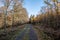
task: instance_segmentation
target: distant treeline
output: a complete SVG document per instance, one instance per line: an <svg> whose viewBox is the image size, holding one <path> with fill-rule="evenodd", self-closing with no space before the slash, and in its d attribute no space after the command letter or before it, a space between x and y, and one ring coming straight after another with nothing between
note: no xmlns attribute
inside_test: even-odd
<svg viewBox="0 0 60 40"><path fill-rule="evenodd" d="M55 39L53 40L60 40L59 37L60 39L60 4L59 0L51 0L51 2L48 1L50 0L45 1L45 0L44 1L46 5L47 6L43 6L40 12L36 17L32 16L30 19L30 22L34 24L36 23L36 24L40 23L40 24L44 29L44 31L45 33L53 38ZM52 3L54 4L51 4Z"/></svg>

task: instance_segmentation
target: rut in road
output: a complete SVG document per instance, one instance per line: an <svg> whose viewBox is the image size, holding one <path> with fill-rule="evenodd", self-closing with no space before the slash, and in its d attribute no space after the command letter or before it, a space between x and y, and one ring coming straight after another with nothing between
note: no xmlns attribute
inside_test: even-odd
<svg viewBox="0 0 60 40"><path fill-rule="evenodd" d="M38 38L34 30L33 29L31 24L26 24L24 29L23 30L16 38L16 40L34 40L38 40ZM26 37L26 35L27 35L27 36ZM24 38L25 38L26 39L24 39Z"/></svg>
<svg viewBox="0 0 60 40"><path fill-rule="evenodd" d="M32 27L31 25L30 27L29 38L29 40L38 40L37 36L35 32Z"/></svg>

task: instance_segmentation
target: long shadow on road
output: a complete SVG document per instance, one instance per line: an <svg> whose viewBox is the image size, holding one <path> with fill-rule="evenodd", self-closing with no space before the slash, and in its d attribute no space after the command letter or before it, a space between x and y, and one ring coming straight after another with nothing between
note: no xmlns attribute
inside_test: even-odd
<svg viewBox="0 0 60 40"><path fill-rule="evenodd" d="M38 40L37 36L35 32L32 27L31 25L30 27L29 38L29 40Z"/></svg>
<svg viewBox="0 0 60 40"><path fill-rule="evenodd" d="M22 30L18 35L15 40L23 40L23 38L28 28L26 25L24 29L22 29Z"/></svg>
<svg viewBox="0 0 60 40"><path fill-rule="evenodd" d="M24 29L19 33L21 34L18 34L17 38L16 36L16 40L23 40L25 34L28 33L27 35L30 35L28 36L29 40L38 40L37 36L34 30L33 29L31 24L26 24Z"/></svg>

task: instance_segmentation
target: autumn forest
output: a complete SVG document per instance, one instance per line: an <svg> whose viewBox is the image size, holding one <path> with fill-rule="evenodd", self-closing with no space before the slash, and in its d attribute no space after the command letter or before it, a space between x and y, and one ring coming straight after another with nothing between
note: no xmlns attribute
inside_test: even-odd
<svg viewBox="0 0 60 40"><path fill-rule="evenodd" d="M30 15L30 16L29 18L29 13L28 13L26 8L23 7L24 3L24 0L0 0L0 2L4 4L4 6L1 6L0 9L0 40L60 40L60 0L43 0L43 1L45 5L46 6L42 6L40 10L39 10L37 15L36 16L34 15Z"/></svg>

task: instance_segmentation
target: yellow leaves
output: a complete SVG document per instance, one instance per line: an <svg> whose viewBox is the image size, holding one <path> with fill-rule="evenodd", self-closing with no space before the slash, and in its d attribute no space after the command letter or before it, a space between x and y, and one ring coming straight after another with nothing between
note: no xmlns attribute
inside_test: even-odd
<svg viewBox="0 0 60 40"><path fill-rule="evenodd" d="M14 12L14 19L17 23L17 21L21 22L24 21L22 22L27 22L28 21L27 18L28 20L28 15L25 8L21 8L18 12ZM19 8L18 7L18 9L19 9Z"/></svg>
<svg viewBox="0 0 60 40"><path fill-rule="evenodd" d="M31 18L32 22L34 19L35 18Z"/></svg>
<svg viewBox="0 0 60 40"><path fill-rule="evenodd" d="M60 7L60 3L58 3L57 6Z"/></svg>
<svg viewBox="0 0 60 40"><path fill-rule="evenodd" d="M59 0L52 0L50 1L56 2Z"/></svg>
<svg viewBox="0 0 60 40"><path fill-rule="evenodd" d="M11 19L12 19L10 15L9 17L8 15L7 20L11 21Z"/></svg>
<svg viewBox="0 0 60 40"><path fill-rule="evenodd" d="M10 0L5 0L7 2L4 6L0 8L1 11L4 14L4 16L0 18L0 19L3 19L4 21L6 21L7 25L9 24L10 25L12 24L12 22L14 20L14 23L16 23L16 22L21 22L22 20L24 23L28 21L28 15L26 9L22 7L22 4L20 4L18 0L11 0L17 3L11 6L13 6L13 10L8 10L10 5L8 5L10 3ZM5 15L5 12L7 11L7 13L6 13L7 15ZM4 20L4 18L5 18L6 20ZM21 0L21 1L23 1ZM7 6L9 6L7 7ZM6 16L4 17L4 16ZM17 1L18 1L18 2ZM8 4L7 3L8 3ZM4 11L5 10L5 11ZM0 21L1 21L1 20Z"/></svg>

